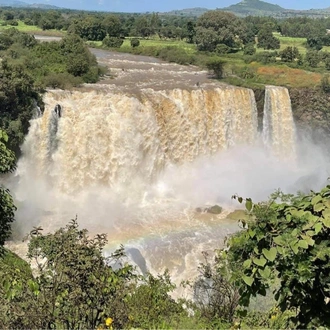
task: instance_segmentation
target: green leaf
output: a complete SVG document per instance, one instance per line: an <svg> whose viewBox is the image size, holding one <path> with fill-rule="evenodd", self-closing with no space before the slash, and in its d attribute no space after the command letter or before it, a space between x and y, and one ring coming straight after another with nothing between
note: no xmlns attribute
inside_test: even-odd
<svg viewBox="0 0 330 330"><path fill-rule="evenodd" d="M246 201L245 205L246 209L250 212L252 210L253 204L251 199L249 198L247 198Z"/></svg>
<svg viewBox="0 0 330 330"><path fill-rule="evenodd" d="M323 226L321 222L317 222L319 223L316 223L314 229L315 227L315 234L317 234L322 230Z"/></svg>
<svg viewBox="0 0 330 330"><path fill-rule="evenodd" d="M243 266L245 269L250 267L252 263L252 260L250 259L248 259L244 261Z"/></svg>
<svg viewBox="0 0 330 330"><path fill-rule="evenodd" d="M298 233L298 231L296 227L291 233L291 236L296 237Z"/></svg>
<svg viewBox="0 0 330 330"><path fill-rule="evenodd" d="M300 247L304 249L308 249L308 245L307 241L303 240L299 240L298 245Z"/></svg>
<svg viewBox="0 0 330 330"><path fill-rule="evenodd" d="M249 236L252 238L254 237L256 233L255 232L254 230L250 229L248 231Z"/></svg>
<svg viewBox="0 0 330 330"><path fill-rule="evenodd" d="M271 274L271 271L269 267L268 266L263 270L264 269L259 269L258 271L261 276L265 279L269 279Z"/></svg>
<svg viewBox="0 0 330 330"><path fill-rule="evenodd" d="M312 205L316 205L318 203L322 200L322 196L320 195L315 195L317 196L313 197L311 203Z"/></svg>
<svg viewBox="0 0 330 330"><path fill-rule="evenodd" d="M243 198L242 197L238 197L238 202L241 203L243 202Z"/></svg>
<svg viewBox="0 0 330 330"><path fill-rule="evenodd" d="M315 242L312 238L306 235L301 235L301 236L303 239L304 240L309 244L307 245L313 246Z"/></svg>
<svg viewBox="0 0 330 330"><path fill-rule="evenodd" d="M291 214L287 214L286 216L286 220L289 222L291 222L292 218L292 215Z"/></svg>
<svg viewBox="0 0 330 330"><path fill-rule="evenodd" d="M253 262L257 265L261 267L264 267L267 262L267 260L265 258L261 257L260 259L256 258L253 258Z"/></svg>
<svg viewBox="0 0 330 330"><path fill-rule="evenodd" d="M330 218L326 218L322 219L322 221L325 227L330 228Z"/></svg>
<svg viewBox="0 0 330 330"><path fill-rule="evenodd" d="M264 249L262 249L262 252L265 257L270 261L273 262L275 260L277 253L277 249L274 247L273 246L270 250Z"/></svg>
<svg viewBox="0 0 330 330"><path fill-rule="evenodd" d="M273 240L276 244L282 246L280 245L284 245L284 242L282 236L276 236L278 237L274 237Z"/></svg>
<svg viewBox="0 0 330 330"><path fill-rule="evenodd" d="M311 230L310 230L306 232L306 235L311 237L315 235L315 231Z"/></svg>
<svg viewBox="0 0 330 330"><path fill-rule="evenodd" d="M322 203L317 203L319 204L315 204L313 207L314 212L319 212L325 209L325 205Z"/></svg>
<svg viewBox="0 0 330 330"><path fill-rule="evenodd" d="M253 282L254 282L254 278L252 277L248 277L250 276L243 275L242 278L245 283L249 286L252 286Z"/></svg>
<svg viewBox="0 0 330 330"><path fill-rule="evenodd" d="M298 246L298 242L294 241L292 241L291 243L290 241L290 246L292 250L294 253L294 254L298 254L299 251Z"/></svg>
<svg viewBox="0 0 330 330"><path fill-rule="evenodd" d="M322 213L322 215L324 219L321 219L325 227L326 226L328 228L330 228L330 209L325 209Z"/></svg>

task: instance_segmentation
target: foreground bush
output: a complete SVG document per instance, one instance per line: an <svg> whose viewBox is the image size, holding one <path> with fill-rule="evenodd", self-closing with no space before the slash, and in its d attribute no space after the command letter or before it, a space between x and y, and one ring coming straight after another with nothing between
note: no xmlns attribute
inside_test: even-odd
<svg viewBox="0 0 330 330"><path fill-rule="evenodd" d="M35 277L27 275L23 277L19 274L5 273L0 284L0 299L2 316L0 320L0 328L47 328L92 329L110 327L117 329L136 327L141 328L165 326L173 326L178 323L181 316L186 317L187 313L183 310L182 305L173 300L168 294L176 287L171 283L168 273L155 277L149 275L145 278L137 275L134 271L133 267L124 261L124 251L122 247L106 259L103 255L103 249L107 241L105 235L98 235L90 239L87 230L80 230L75 219L70 224L58 230L54 234L42 235L39 227L31 232L28 256L38 267Z"/></svg>
<svg viewBox="0 0 330 330"><path fill-rule="evenodd" d="M279 193L273 195L273 199L267 203L253 204L250 199L246 199L246 207L251 215L251 220L246 223L242 222L244 230L230 238L228 245L230 251L221 253L221 260L229 262L233 273L233 279L239 289L241 297L240 301L244 306L248 306L251 296L266 294L275 278L278 278L279 285L275 289L275 298L281 311L292 313L291 320L296 328L330 327L330 185L321 191L304 196L287 196ZM236 197L242 203L242 198Z"/></svg>

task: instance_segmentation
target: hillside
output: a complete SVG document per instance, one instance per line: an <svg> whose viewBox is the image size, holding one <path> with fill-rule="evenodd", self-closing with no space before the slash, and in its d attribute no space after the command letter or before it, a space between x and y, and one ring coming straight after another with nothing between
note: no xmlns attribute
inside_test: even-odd
<svg viewBox="0 0 330 330"><path fill-rule="evenodd" d="M30 5L22 1L10 0L0 0L0 6L4 6L19 7L25 7Z"/></svg>
<svg viewBox="0 0 330 330"><path fill-rule="evenodd" d="M276 18L282 18L302 16L306 16L316 18L321 18L330 15L330 7L323 9L298 10L288 9L282 7L278 5L271 4L267 2L259 0L244 0L234 5L223 8L217 8L217 9L231 12L238 16L244 17L249 15L256 16L272 16ZM201 8L188 8L190 9L174 10L163 14L171 15L184 16L193 16L197 17L201 15L211 9Z"/></svg>
<svg viewBox="0 0 330 330"><path fill-rule="evenodd" d="M195 8L190 8L179 10L174 10L169 12L161 13L165 15L186 16L192 16L197 17L203 14L208 11L210 10L206 8L197 7Z"/></svg>
<svg viewBox="0 0 330 330"><path fill-rule="evenodd" d="M247 16L248 15L252 15L256 16L260 15L264 16L265 15L270 15L274 13L278 13L286 11L287 10L283 8L278 5L271 4L260 0L242 0L242 1L234 5L228 6L230 7L223 8L223 10L232 12L236 14Z"/></svg>
<svg viewBox="0 0 330 330"><path fill-rule="evenodd" d="M0 0L0 7L15 7L30 8L49 9L60 9L60 7L55 6L51 5L35 3L33 4L29 4L23 1L15 0Z"/></svg>

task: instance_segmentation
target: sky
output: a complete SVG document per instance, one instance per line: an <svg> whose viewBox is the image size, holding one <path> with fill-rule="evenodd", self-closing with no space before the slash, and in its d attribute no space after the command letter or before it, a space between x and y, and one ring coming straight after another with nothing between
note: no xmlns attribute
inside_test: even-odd
<svg viewBox="0 0 330 330"><path fill-rule="evenodd" d="M160 12L169 11L177 9L181 9L197 7L201 7L210 9L221 8L240 2L240 0L26 0L23 2L32 3L45 3L65 8L79 9L84 10L131 12ZM286 9L298 9L325 8L330 7L330 0L265 0L265 1L273 4L277 4Z"/></svg>

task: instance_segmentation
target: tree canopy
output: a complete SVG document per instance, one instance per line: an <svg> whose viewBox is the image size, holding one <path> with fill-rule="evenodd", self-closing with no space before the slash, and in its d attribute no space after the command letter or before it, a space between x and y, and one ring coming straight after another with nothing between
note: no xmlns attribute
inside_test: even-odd
<svg viewBox="0 0 330 330"><path fill-rule="evenodd" d="M196 35L196 42L199 49L209 51L214 51L218 44L224 44L230 47L234 47L241 42L241 38L244 33L244 22L238 17L231 13L225 12L218 10L209 11L204 14L197 20Z"/></svg>
<svg viewBox="0 0 330 330"><path fill-rule="evenodd" d="M11 233L11 224L14 220L14 213L16 210L13 200L8 189L1 185L0 186L0 257L3 253L3 247L5 240L9 238ZM13 170L15 166L15 156L13 152L8 149L6 145L8 141L8 137L6 133L2 130L0 130L0 175L5 174Z"/></svg>

